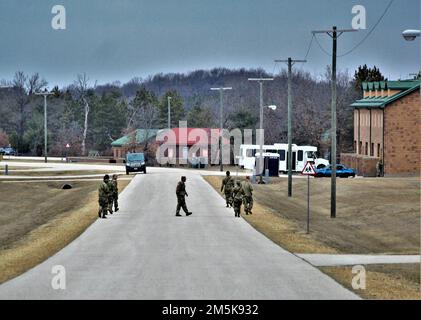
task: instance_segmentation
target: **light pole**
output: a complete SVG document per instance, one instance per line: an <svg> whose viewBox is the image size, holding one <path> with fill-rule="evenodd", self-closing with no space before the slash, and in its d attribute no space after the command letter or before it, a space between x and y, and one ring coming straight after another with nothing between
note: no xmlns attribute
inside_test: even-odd
<svg viewBox="0 0 421 320"><path fill-rule="evenodd" d="M331 179L331 218L336 218L336 168L337 158L336 160L337 152L336 148L337 131L337 114L336 110L337 98L337 76L336 72L337 64L337 41L340 36L344 33L349 32L355 32L358 30L352 29L348 29L338 30L335 25L332 30L328 30L312 31L313 35L322 33L330 36L333 40L332 63L332 71L331 88L332 92L331 105L331 166L332 170Z"/></svg>
<svg viewBox="0 0 421 320"><path fill-rule="evenodd" d="M45 163L47 163L47 96L52 95L53 95L53 93L49 93L46 88L44 92L36 93L35 94L35 95L39 95L44 97L44 151Z"/></svg>
<svg viewBox="0 0 421 320"><path fill-rule="evenodd" d="M172 97L170 96L167 97L168 113L168 129L171 129L171 101Z"/></svg>
<svg viewBox="0 0 421 320"><path fill-rule="evenodd" d="M405 30L402 34L402 35L406 41L414 41L416 38L421 36L421 30ZM420 101L421 99L421 82L420 84ZM421 271L421 265L420 267L420 273ZM421 238L421 235L420 236Z"/></svg>
<svg viewBox="0 0 421 320"><path fill-rule="evenodd" d="M260 140L259 138L260 151L259 164L258 168L260 172L259 175L262 174L263 166L263 142L264 144L263 137L263 82L266 81L272 81L275 79L271 78L250 78L247 80L252 81L256 81L259 83L260 91Z"/></svg>
<svg viewBox="0 0 421 320"><path fill-rule="evenodd" d="M286 62L288 65L288 197L292 197L292 67L296 62L300 62L304 63L308 60L292 60L292 58L288 58L288 60L275 60L275 62Z"/></svg>
<svg viewBox="0 0 421 320"><path fill-rule="evenodd" d="M219 91L220 93L220 112L219 116L220 128L220 138L219 144L220 150L219 148L220 167L220 171L223 172L222 150L222 145L223 125L223 92L228 90L232 90L232 87L214 87L216 88L212 88L209 90L215 91Z"/></svg>

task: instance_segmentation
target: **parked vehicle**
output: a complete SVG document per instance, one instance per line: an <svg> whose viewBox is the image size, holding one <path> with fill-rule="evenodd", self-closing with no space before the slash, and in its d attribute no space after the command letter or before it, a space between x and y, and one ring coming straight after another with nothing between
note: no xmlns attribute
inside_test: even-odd
<svg viewBox="0 0 421 320"><path fill-rule="evenodd" d="M336 173L337 177L344 178L355 177L356 175L355 170L350 168L347 168L345 165L339 164L337 165L336 166ZM315 177L331 177L332 173L332 167L330 164L328 167L320 169L316 169L316 173Z"/></svg>
<svg viewBox="0 0 421 320"><path fill-rule="evenodd" d="M310 161L315 167L320 169L326 167L330 164L328 160L317 157L317 147L311 146L299 146L293 143L292 148L292 172L301 172L308 161ZM255 158L256 153L259 152L260 146L256 145L241 145L240 150L239 165L243 168L251 170L255 168L256 159ZM279 154L279 171L284 173L288 171L288 144L276 144L272 145L264 145L262 150L266 153L275 153Z"/></svg>
<svg viewBox="0 0 421 320"><path fill-rule="evenodd" d="M126 156L126 172L127 176L130 172L142 172L146 175L146 161L145 157L143 153L128 153Z"/></svg>
<svg viewBox="0 0 421 320"><path fill-rule="evenodd" d="M3 152L4 155L8 155L12 156L16 155L16 153L15 149L14 149L10 147L5 147L7 148L0 148L3 150L1 151L0 152Z"/></svg>
<svg viewBox="0 0 421 320"><path fill-rule="evenodd" d="M5 153L4 148L0 148L0 155L4 155Z"/></svg>

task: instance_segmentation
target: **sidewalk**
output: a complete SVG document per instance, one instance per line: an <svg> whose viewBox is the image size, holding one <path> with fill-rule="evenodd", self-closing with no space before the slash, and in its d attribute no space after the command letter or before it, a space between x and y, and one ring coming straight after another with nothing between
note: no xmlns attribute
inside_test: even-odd
<svg viewBox="0 0 421 320"><path fill-rule="evenodd" d="M318 267L331 266L363 265L372 264L400 264L421 263L421 255L366 255L344 254L295 254L299 257L313 265Z"/></svg>

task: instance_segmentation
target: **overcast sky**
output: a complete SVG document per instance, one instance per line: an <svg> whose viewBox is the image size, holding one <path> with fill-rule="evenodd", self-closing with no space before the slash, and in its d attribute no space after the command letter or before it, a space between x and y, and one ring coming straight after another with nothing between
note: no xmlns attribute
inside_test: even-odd
<svg viewBox="0 0 421 320"><path fill-rule="evenodd" d="M304 58L311 36L311 30L329 28L336 24L339 28L351 28L352 15L351 10L354 5L361 4L367 8L367 30L345 34L339 40L339 54L353 48L368 32L380 17L390 0L159 0L0 0L0 78L11 79L16 70L22 70L28 73L38 72L49 81L50 86L72 83L78 73L86 72L91 79L103 83L117 80L124 82L136 76L142 77L161 72L184 72L202 68L224 67L235 68L263 68L269 72L274 72L274 58ZM338 68L352 71L361 64L377 65L389 79L404 78L420 69L421 40L406 43L400 34L407 28L420 29L420 0L395 0L390 10L366 42L351 54L338 60ZM306 65L301 66L316 76L323 73L331 58L322 52L314 42ZM51 27L52 7L57 4L65 5L66 11L66 30L55 30ZM321 45L331 52L331 40L328 36L319 35Z"/></svg>

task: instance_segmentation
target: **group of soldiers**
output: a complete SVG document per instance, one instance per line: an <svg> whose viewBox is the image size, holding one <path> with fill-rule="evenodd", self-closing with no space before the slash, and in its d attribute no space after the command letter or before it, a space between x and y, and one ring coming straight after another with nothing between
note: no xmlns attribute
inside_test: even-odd
<svg viewBox="0 0 421 320"><path fill-rule="evenodd" d="M230 171L226 171L226 176L223 180L221 188L221 192L225 192L226 204L227 208L234 207L235 217L240 217L241 210L241 206L244 205L245 215L252 214L253 202L253 188L248 175L245 181L242 182L238 180L236 182L231 176ZM118 175L114 174L111 180L108 174L104 176L103 181L100 185L98 190L99 200L99 209L98 214L99 218L105 219L109 212L111 214L119 210L118 203ZM193 213L187 209L186 198L188 195L185 184L187 178L183 175L178 183L176 189L177 201L176 216L180 217L180 211L182 208L186 215L189 216Z"/></svg>
<svg viewBox="0 0 421 320"><path fill-rule="evenodd" d="M99 218L105 219L108 213L112 214L119 210L118 203L118 184L117 180L119 175L114 174L111 180L108 174L104 176L103 181L100 185L98 190L99 200L99 209L98 214ZM114 206L114 211L113 210L113 204Z"/></svg>
<svg viewBox="0 0 421 320"><path fill-rule="evenodd" d="M252 214L253 202L253 188L248 175L245 181L242 182L238 180L236 182L231 176L230 171L226 171L226 177L222 180L221 192L224 192L226 200L226 208L233 207L234 209L235 217L240 217L241 210L241 206L244 205L244 210L246 215Z"/></svg>

